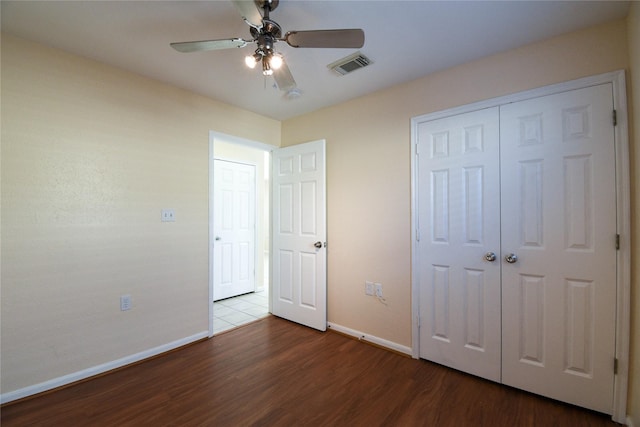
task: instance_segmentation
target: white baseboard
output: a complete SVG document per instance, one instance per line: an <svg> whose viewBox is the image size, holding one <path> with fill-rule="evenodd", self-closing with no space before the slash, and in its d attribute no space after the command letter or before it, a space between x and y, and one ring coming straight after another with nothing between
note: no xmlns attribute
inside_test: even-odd
<svg viewBox="0 0 640 427"><path fill-rule="evenodd" d="M631 416L628 415L626 418L625 423L626 426L629 427L634 427L634 424L632 419Z"/></svg>
<svg viewBox="0 0 640 427"><path fill-rule="evenodd" d="M352 336L361 340L401 353L411 356L412 354L412 348L374 336L358 331L330 322L327 325L329 328L346 335Z"/></svg>
<svg viewBox="0 0 640 427"><path fill-rule="evenodd" d="M204 331L163 345L109 362L56 378L47 381L6 393L0 394L0 404L2 404L50 390L95 376L163 353L208 337L208 331Z"/></svg>

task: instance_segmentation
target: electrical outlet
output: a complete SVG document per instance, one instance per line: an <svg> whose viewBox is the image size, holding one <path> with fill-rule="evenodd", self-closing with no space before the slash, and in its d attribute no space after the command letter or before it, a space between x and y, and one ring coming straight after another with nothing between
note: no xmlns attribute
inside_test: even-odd
<svg viewBox="0 0 640 427"><path fill-rule="evenodd" d="M131 296L129 295L122 295L120 298L120 305L121 311L126 311L131 309L132 307Z"/></svg>
<svg viewBox="0 0 640 427"><path fill-rule="evenodd" d="M383 293L382 284L378 283L376 283L374 284L375 288L375 295L380 298L383 298Z"/></svg>
<svg viewBox="0 0 640 427"><path fill-rule="evenodd" d="M365 294L368 295L373 296L374 294L374 284L373 282L365 281Z"/></svg>
<svg viewBox="0 0 640 427"><path fill-rule="evenodd" d="M174 209L162 209L161 212L161 221L164 222L175 222L176 220L175 213Z"/></svg>

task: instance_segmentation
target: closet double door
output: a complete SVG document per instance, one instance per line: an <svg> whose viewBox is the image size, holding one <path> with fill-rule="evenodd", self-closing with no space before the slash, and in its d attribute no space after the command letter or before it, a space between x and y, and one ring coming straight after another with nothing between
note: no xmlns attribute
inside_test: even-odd
<svg viewBox="0 0 640 427"><path fill-rule="evenodd" d="M514 387L606 413L612 413L614 377L616 280L616 205L614 132L612 120L612 84L605 84L507 104L417 124L416 198L419 306L419 357Z"/></svg>

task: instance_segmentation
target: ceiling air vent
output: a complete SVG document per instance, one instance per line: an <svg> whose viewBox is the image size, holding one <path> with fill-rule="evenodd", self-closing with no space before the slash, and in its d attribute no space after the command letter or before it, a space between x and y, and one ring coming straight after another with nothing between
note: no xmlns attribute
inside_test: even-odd
<svg viewBox="0 0 640 427"><path fill-rule="evenodd" d="M340 75L344 75L356 70L370 65L372 61L361 53L356 51L356 53L341 59L326 66Z"/></svg>

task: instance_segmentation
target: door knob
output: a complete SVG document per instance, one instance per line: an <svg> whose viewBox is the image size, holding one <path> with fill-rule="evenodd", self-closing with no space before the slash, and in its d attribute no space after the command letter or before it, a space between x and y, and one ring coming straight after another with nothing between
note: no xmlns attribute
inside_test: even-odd
<svg viewBox="0 0 640 427"><path fill-rule="evenodd" d="M496 260L496 254L493 252L487 252L484 257L486 261L492 262Z"/></svg>
<svg viewBox="0 0 640 427"><path fill-rule="evenodd" d="M314 246L319 249L320 248L322 248L322 242L318 241L314 243Z"/></svg>
<svg viewBox="0 0 640 427"><path fill-rule="evenodd" d="M220 241L221 239L221 237L220 236L216 236L215 239L216 241Z"/></svg>
<svg viewBox="0 0 640 427"><path fill-rule="evenodd" d="M516 254L512 253L509 254L505 256L505 260L509 263L513 264L513 263L517 262L518 258Z"/></svg>

